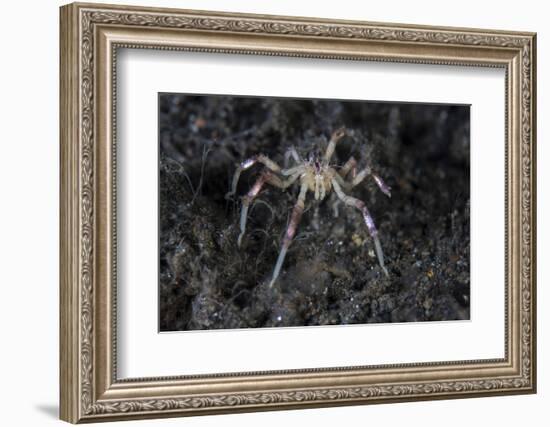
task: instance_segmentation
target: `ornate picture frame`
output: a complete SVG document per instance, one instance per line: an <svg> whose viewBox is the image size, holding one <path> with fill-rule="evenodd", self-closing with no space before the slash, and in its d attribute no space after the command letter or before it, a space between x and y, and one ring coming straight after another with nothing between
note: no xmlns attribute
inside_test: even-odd
<svg viewBox="0 0 550 427"><path fill-rule="evenodd" d="M267 410L529 393L536 392L536 130L535 126L536 34L530 33L359 22L75 3L61 7L60 122L61 147L60 290L60 351L61 419L72 423ZM505 191L505 327L504 357L496 359L304 369L244 373L126 379L117 378L116 289L117 246L116 233L116 61L119 48L165 50L366 61L384 61L398 63L497 67L505 70Z"/></svg>

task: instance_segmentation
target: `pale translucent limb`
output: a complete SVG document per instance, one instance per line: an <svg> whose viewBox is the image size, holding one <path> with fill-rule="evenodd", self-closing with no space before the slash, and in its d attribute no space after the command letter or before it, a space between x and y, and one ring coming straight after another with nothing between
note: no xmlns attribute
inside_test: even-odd
<svg viewBox="0 0 550 427"><path fill-rule="evenodd" d="M268 183L283 190L285 190L291 185L300 177L301 173L302 172L299 172L294 174L288 178L284 180L282 180L278 177L275 175L271 175L268 181Z"/></svg>
<svg viewBox="0 0 550 427"><path fill-rule="evenodd" d="M336 143L345 136L346 132L344 128L342 127L333 132L325 153L324 156L324 162L327 166L328 165L333 154L334 154Z"/></svg>
<svg viewBox="0 0 550 427"><path fill-rule="evenodd" d="M320 198L320 190L322 179L320 175L319 174L315 174L314 179L314 196L315 200L319 200Z"/></svg>
<svg viewBox="0 0 550 427"><path fill-rule="evenodd" d="M391 187L386 184L382 179L382 178L375 174L372 174L373 178L380 189L381 191L389 197L391 197Z"/></svg>
<svg viewBox="0 0 550 427"><path fill-rule="evenodd" d="M352 179L353 177L354 179L357 174L357 162L356 160L352 155L340 170L339 173L342 178L345 178L350 171L352 172Z"/></svg>
<svg viewBox="0 0 550 427"><path fill-rule="evenodd" d="M284 157L284 168L287 169L289 165L289 161L291 157L294 160L296 164L301 164L302 162L299 155L298 154L295 147L291 147L285 152Z"/></svg>
<svg viewBox="0 0 550 427"><path fill-rule="evenodd" d="M342 189L337 180L333 179L332 182L334 189L337 195L344 204L357 208L361 212L370 235L374 241L375 249L379 264L386 276L390 276L384 264L384 258L382 248L378 236L378 232L371 216L364 202L360 200L345 194Z"/></svg>
<svg viewBox="0 0 550 427"><path fill-rule="evenodd" d="M237 244L239 248L246 229L246 225L249 206L254 199L259 193L267 180L268 174L264 172L257 180L253 186L245 196L243 196L242 203L241 215L240 220L240 233L238 237Z"/></svg>
<svg viewBox="0 0 550 427"><path fill-rule="evenodd" d="M283 263L288 249L296 232L296 231L304 210L306 196L308 188L308 183L302 183L297 201L293 209L288 227L285 234L281 248L273 273L269 286L271 288L277 279L278 277Z"/></svg>
<svg viewBox="0 0 550 427"><path fill-rule="evenodd" d="M263 164L270 170L274 172L280 172L281 168L274 162L266 156L259 154L261 155L254 156L240 163L235 172L232 183L231 191L226 194L226 200L232 196L236 193L236 189L241 172L248 169L258 162Z"/></svg>
<svg viewBox="0 0 550 427"><path fill-rule="evenodd" d="M280 171L281 175L285 176L289 176L293 175L297 173L301 173L305 170L305 166L302 164L295 166L288 169L284 169Z"/></svg>
<svg viewBox="0 0 550 427"><path fill-rule="evenodd" d="M338 218L339 216L339 209L340 199L335 197L332 205L333 215L334 218Z"/></svg>
<svg viewBox="0 0 550 427"><path fill-rule="evenodd" d="M313 212L312 227L313 225L314 230L318 231L319 229L319 205L315 205Z"/></svg>
<svg viewBox="0 0 550 427"><path fill-rule="evenodd" d="M321 174L315 174L313 179L314 193L315 200L324 200L326 193L325 179L324 178Z"/></svg>
<svg viewBox="0 0 550 427"><path fill-rule="evenodd" d="M324 200L324 199L326 195L326 190L324 180L321 180L320 195L320 200Z"/></svg>
<svg viewBox="0 0 550 427"><path fill-rule="evenodd" d="M351 183L344 180L344 179L340 174L336 173L335 173L333 177L339 184L343 188L348 190L351 189Z"/></svg>
<svg viewBox="0 0 550 427"><path fill-rule="evenodd" d="M271 172L265 171L257 180L253 186L245 196L243 196L240 223L240 232L237 243L240 248L240 246L246 229L246 225L249 207L252 202L257 196L265 183L268 183L283 190L287 188L299 178L299 174L296 174L285 180L282 180Z"/></svg>
<svg viewBox="0 0 550 427"><path fill-rule="evenodd" d="M386 196L391 197L391 188L376 174L372 173L372 170L368 167L358 173L351 183L351 189L360 183L368 176L371 175L379 188Z"/></svg>

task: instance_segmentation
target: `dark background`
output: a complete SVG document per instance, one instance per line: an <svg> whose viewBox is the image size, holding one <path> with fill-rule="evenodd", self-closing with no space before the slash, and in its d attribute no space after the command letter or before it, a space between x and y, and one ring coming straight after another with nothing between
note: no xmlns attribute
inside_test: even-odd
<svg viewBox="0 0 550 427"><path fill-rule="evenodd" d="M176 94L159 94L160 118L160 243L160 331L393 322L469 319L470 272L469 106L215 96L191 96ZM284 151L293 145L304 158L314 148L324 149L332 131L344 125L350 134L339 143L332 162L342 166L352 154L361 168L369 164L393 189L389 200L369 178L348 193L366 202L377 226L390 278L384 275L374 255L373 243L358 210L340 205L339 217L333 218L332 195L319 204L309 192L305 212L274 288L267 288L297 193L296 184L285 192L267 185L249 210L247 229L241 248L237 247L241 203L239 197L246 193L261 170L261 164L243 173L233 202L225 199L237 163L260 152L282 165Z"/></svg>

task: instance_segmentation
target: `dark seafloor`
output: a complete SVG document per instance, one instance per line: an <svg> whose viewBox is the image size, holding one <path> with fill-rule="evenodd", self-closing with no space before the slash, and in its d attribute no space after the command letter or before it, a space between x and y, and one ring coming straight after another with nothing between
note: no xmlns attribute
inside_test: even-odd
<svg viewBox="0 0 550 427"><path fill-rule="evenodd" d="M160 238L159 319L161 331L245 328L470 319L470 231L469 106L258 98L159 94L160 154ZM390 200L368 178L348 193L366 202L377 226L390 277L385 277L376 259L371 238L358 210L340 205L338 218L333 217L332 195L318 205L309 192L305 212L276 284L269 290L268 285L298 190L297 183L285 192L267 185L249 210L247 229L241 248L237 248L241 196L246 193L261 170L261 164L243 172L235 199L225 200L236 165L252 155L263 153L282 165L284 152L293 144L304 158L311 149L324 148L332 131L344 125L350 134L338 144L332 163L342 166L353 153L361 168L368 164L393 188Z"/></svg>

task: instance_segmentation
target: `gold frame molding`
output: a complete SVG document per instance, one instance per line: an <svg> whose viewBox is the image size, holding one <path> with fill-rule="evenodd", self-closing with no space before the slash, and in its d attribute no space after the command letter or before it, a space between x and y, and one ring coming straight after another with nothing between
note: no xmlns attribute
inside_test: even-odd
<svg viewBox="0 0 550 427"><path fill-rule="evenodd" d="M532 33L374 23L91 4L72 4L61 7L60 68L61 203L60 230L60 418L72 423L312 407L528 393L536 391L535 287L536 271L535 69L536 35ZM121 47L324 58L475 66L504 68L506 73L506 176L506 201L505 224L506 258L505 355L503 359L264 372L118 380L116 374L116 217L115 154L116 51Z"/></svg>

